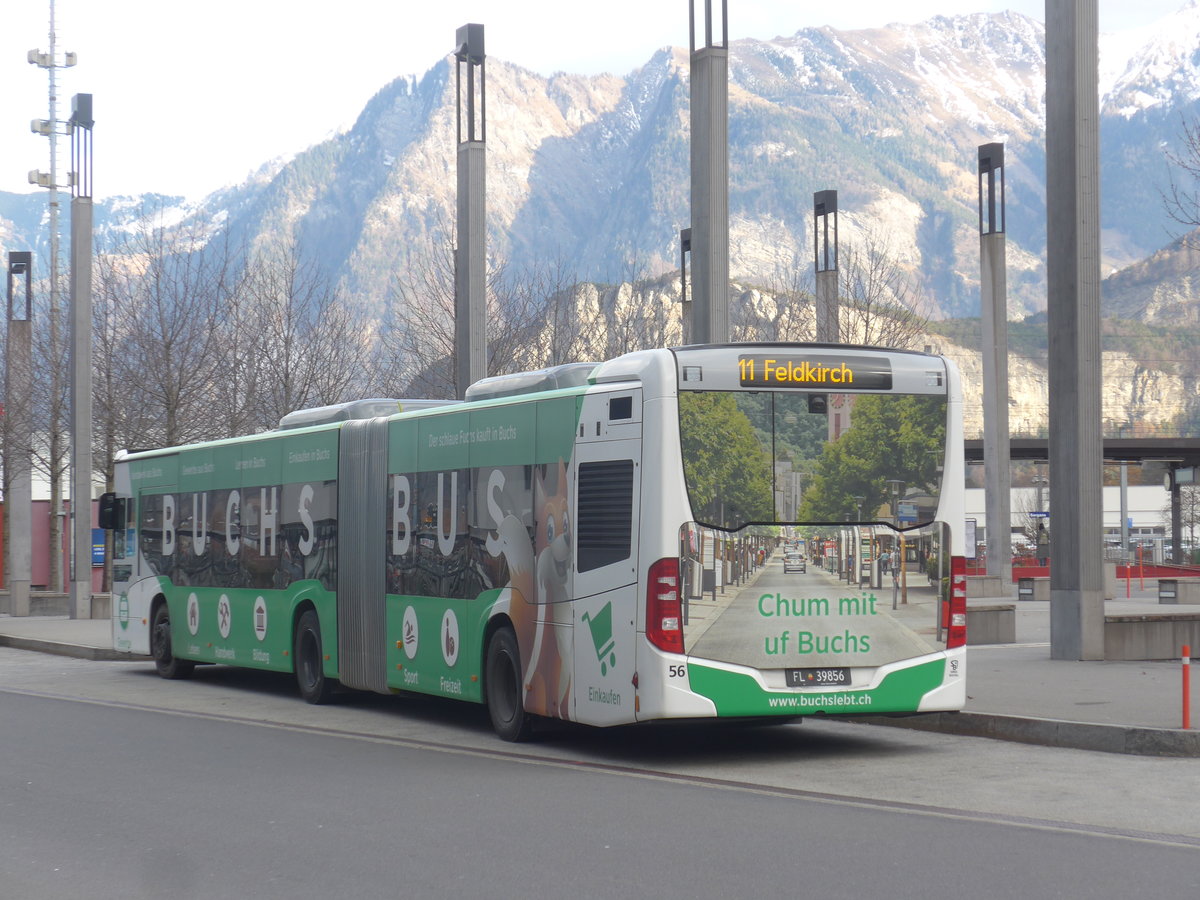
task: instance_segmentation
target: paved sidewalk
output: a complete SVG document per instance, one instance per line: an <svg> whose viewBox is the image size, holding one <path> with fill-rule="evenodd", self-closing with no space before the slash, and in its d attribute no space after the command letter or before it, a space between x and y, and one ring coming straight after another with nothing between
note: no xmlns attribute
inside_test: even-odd
<svg viewBox="0 0 1200 900"><path fill-rule="evenodd" d="M112 650L112 622L108 619L71 619L65 616L41 616L15 617L0 613L0 645L14 648L94 660L133 660L146 658Z"/></svg>
<svg viewBox="0 0 1200 900"><path fill-rule="evenodd" d="M1191 716L1195 728L1182 730L1182 670L1180 662L1070 661L1050 659L1048 602L1024 601L1017 603L1017 644L969 647L967 667L968 700L964 712L900 718L871 718L877 723L1065 747L1145 755L1200 756L1200 701L1193 698ZM20 618L0 614L0 646L99 660L145 659L112 650L110 620L77 620L51 616ZM917 608L931 589L910 586L910 602Z"/></svg>

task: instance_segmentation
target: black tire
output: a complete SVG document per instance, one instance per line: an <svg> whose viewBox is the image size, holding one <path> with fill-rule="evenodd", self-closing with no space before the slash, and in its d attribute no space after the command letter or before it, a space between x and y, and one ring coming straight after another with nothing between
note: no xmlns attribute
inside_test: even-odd
<svg viewBox="0 0 1200 900"><path fill-rule="evenodd" d="M527 741L531 735L533 720L523 707L520 654L515 634L510 627L505 626L495 630L489 641L486 654L484 687L488 710L494 730L501 739L512 742Z"/></svg>
<svg viewBox="0 0 1200 900"><path fill-rule="evenodd" d="M333 683L324 675L322 643L318 613L311 609L303 613L297 625L294 640L294 661L296 678L300 694L306 702L313 704L324 704L333 693Z"/></svg>
<svg viewBox="0 0 1200 900"><path fill-rule="evenodd" d="M193 673L195 666L194 662L180 659L174 656L172 648L170 615L167 603L163 601L156 609L153 617L150 634L150 649L158 673L161 677L174 680L189 678Z"/></svg>

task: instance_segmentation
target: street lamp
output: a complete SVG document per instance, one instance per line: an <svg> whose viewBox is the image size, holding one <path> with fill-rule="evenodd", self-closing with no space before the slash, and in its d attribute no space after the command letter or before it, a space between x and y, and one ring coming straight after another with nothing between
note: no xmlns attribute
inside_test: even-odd
<svg viewBox="0 0 1200 900"><path fill-rule="evenodd" d="M1032 482L1036 489L1036 511L1040 512L1044 511L1043 502L1043 489L1048 486L1048 478L1041 473L1042 462L1035 463L1036 472L1032 479Z"/></svg>
<svg viewBox="0 0 1200 900"><path fill-rule="evenodd" d="M5 496L9 568L7 572L10 612L14 616L29 616L32 561L32 480L30 441L33 429L30 402L32 391L32 344L31 291L32 251L9 251L7 274L7 336L4 366L4 404L5 426L3 436ZM24 279L24 303L13 289Z"/></svg>
<svg viewBox="0 0 1200 900"><path fill-rule="evenodd" d="M896 563L899 568L893 567L893 577L894 587L899 581L902 595L902 603L907 605L907 593L905 555L905 539L903 533L899 531L899 523L898 506L906 486L906 482L899 479L888 479L887 483L891 493L891 509L893 522L898 532L898 551ZM895 608L895 590L893 606Z"/></svg>
<svg viewBox="0 0 1200 900"><path fill-rule="evenodd" d="M851 498L855 505L856 513L854 535L854 567L858 570L854 580L861 586L862 576L862 559L863 555L862 538L863 504L865 497L861 495L853 495Z"/></svg>
<svg viewBox="0 0 1200 900"><path fill-rule="evenodd" d="M885 483L888 485L890 494L890 506L893 523L898 525L898 506L899 500L905 488L905 481L898 479L890 479Z"/></svg>
<svg viewBox="0 0 1200 900"><path fill-rule="evenodd" d="M94 124L91 93L73 95L69 124L72 165L71 188L70 342L71 500L72 537L71 618L90 618L92 594L91 523L90 509L93 482L92 369L92 251L93 238L92 155L92 135Z"/></svg>

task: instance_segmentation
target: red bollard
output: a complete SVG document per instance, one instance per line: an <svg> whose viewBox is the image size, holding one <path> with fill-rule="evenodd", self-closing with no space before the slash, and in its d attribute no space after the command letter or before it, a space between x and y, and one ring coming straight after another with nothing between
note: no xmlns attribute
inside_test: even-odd
<svg viewBox="0 0 1200 900"><path fill-rule="evenodd" d="M1182 645L1182 727L1185 731L1190 728L1190 645Z"/></svg>

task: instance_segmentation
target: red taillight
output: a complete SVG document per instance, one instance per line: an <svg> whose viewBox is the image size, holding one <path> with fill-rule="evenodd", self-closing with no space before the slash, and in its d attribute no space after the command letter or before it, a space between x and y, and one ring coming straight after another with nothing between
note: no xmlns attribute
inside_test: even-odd
<svg viewBox="0 0 1200 900"><path fill-rule="evenodd" d="M677 558L663 558L651 565L648 576L646 615L646 636L653 645L666 652L683 653L682 609L679 584L679 563Z"/></svg>
<svg viewBox="0 0 1200 900"><path fill-rule="evenodd" d="M967 641L966 573L967 569L965 557L956 556L951 558L949 599L946 611L945 625L947 634L947 649L964 646Z"/></svg>

